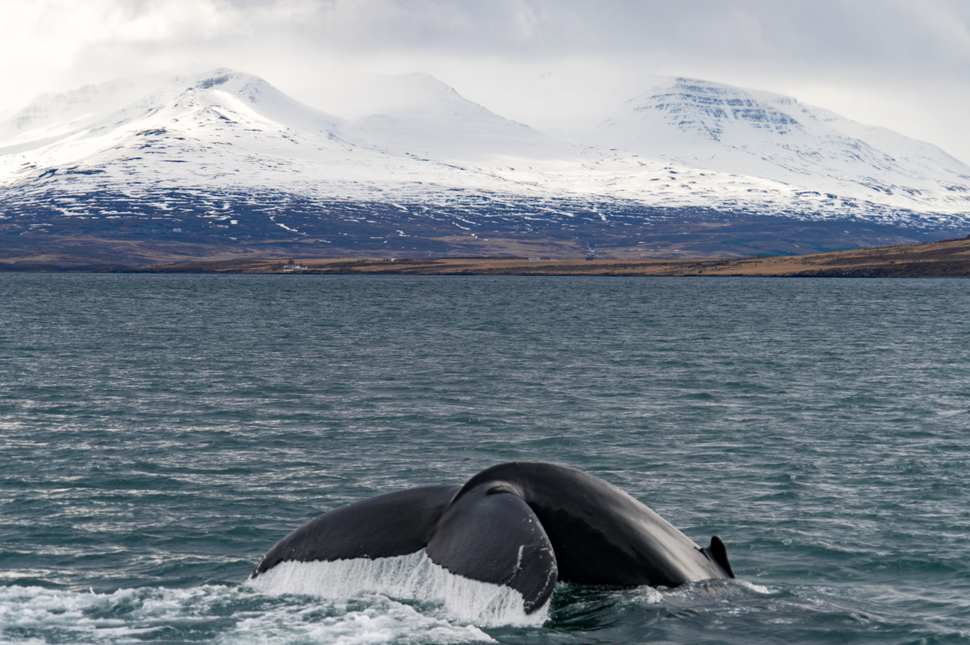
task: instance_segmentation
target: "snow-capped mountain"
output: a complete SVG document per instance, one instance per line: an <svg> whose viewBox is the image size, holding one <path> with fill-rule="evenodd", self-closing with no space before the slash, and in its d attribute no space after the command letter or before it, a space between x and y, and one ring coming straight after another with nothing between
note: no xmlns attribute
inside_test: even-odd
<svg viewBox="0 0 970 645"><path fill-rule="evenodd" d="M500 159L529 158L557 159L576 155L569 145L547 136L529 126L506 119L463 97L452 88L428 74L412 74L403 76L371 76L364 79L355 90L367 113L344 128L343 137L350 142L378 149L447 161L489 163Z"/></svg>
<svg viewBox="0 0 970 645"><path fill-rule="evenodd" d="M0 123L0 153L7 154L40 148L57 142L72 134L91 127L107 115L117 112L148 95L156 87L165 81L157 75L135 78L121 79L96 85L89 85L61 94L46 94L38 97L26 107Z"/></svg>
<svg viewBox="0 0 970 645"><path fill-rule="evenodd" d="M820 192L818 210L822 212L849 212L857 202L881 204L902 210L954 214L970 212L970 168L932 145L908 139L886 129L865 127L820 108L811 107L785 96L690 79L674 78L626 102L617 112L586 136L594 143L691 167L770 180L789 186L799 193Z"/></svg>
<svg viewBox="0 0 970 645"><path fill-rule="evenodd" d="M703 230L705 254L720 253L708 232L755 226L766 240L779 222L829 222L846 239L825 242L831 247L874 244L922 237L970 228L970 169L936 148L881 129L869 128L783 96L686 79L670 79L624 103L594 127L558 139L497 115L430 76L371 77L357 87L360 110L351 121L296 102L256 76L218 69L206 74L121 80L42 97L0 125L0 232L97 231L110 224L119 236L144 232L186 239L230 240L289 239L351 248L352 244L448 252L460 237L476 244L503 236L555 238L580 253L601 245L667 254L671 247L657 231ZM741 246L723 253L738 255L763 249ZM852 232L849 224L870 226L866 233ZM793 242L786 251L811 250Z"/></svg>
<svg viewBox="0 0 970 645"><path fill-rule="evenodd" d="M86 190L126 185L190 188L272 188L347 199L370 199L373 191L394 190L406 195L425 184L447 188L470 186L493 188L510 183L489 173L454 167L452 162L518 154L548 156L550 146L563 147L529 127L509 121L459 97L453 90L429 77L416 77L395 83L405 97L404 107L387 114L376 114L351 123L296 102L255 76L218 69L215 73L169 79L143 79L85 88L64 95L44 98L0 126L0 187L32 191L68 184Z"/></svg>

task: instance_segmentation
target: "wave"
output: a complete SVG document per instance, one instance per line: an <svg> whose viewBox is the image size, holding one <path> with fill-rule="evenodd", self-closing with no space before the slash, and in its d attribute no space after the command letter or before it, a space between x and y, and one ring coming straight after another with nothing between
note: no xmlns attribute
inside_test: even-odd
<svg viewBox="0 0 970 645"><path fill-rule="evenodd" d="M522 594L508 587L476 581L453 574L430 560L423 549L410 555L385 558L306 562L282 562L249 582L252 587L271 594L306 594L330 599L349 598L365 592L379 593L394 598L430 603L440 603L451 618L485 626L539 626L547 620L549 603L531 614L525 614Z"/></svg>
<svg viewBox="0 0 970 645"><path fill-rule="evenodd" d="M350 600L306 602L306 597L268 596L251 587L209 585L184 589L157 588L123 589L107 594L49 589L38 587L0 587L0 641L3 645L69 642L109 645L146 641L185 642L216 642L228 645L272 645L301 642L338 642L344 645L371 643L452 643L495 642L478 627L454 621L417 607L375 594L364 595Z"/></svg>

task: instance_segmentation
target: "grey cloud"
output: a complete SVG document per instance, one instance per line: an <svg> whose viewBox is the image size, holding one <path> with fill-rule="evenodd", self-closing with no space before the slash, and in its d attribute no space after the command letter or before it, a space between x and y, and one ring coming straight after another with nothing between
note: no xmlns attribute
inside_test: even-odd
<svg viewBox="0 0 970 645"><path fill-rule="evenodd" d="M936 142L966 128L952 120L970 98L970 2L963 0L509 0L96 0L74 13L78 23L98 12L117 21L114 31L83 24L39 32L32 52L26 42L0 68L10 91L56 90L124 75L203 66L230 66L260 74L306 101L327 97L326 73L358 70L389 73L430 72L489 106L503 107L528 98L520 92L543 72L629 80L632 90L644 74L684 75L788 93L804 100L825 96L837 97L831 108L858 107L849 117L865 121L869 106L905 104L885 125L898 123L922 112L941 114ZM146 22L170 23L147 31L160 37L133 39L125 19L144 29ZM51 54L69 39L69 58L53 62ZM186 16L205 9L204 20L191 19L198 29L184 29ZM9 6L0 1L0 44L4 39L4 12ZM970 151L970 135L956 135L963 148ZM51 16L59 16L50 0L36 0L35 7L50 4ZM497 102L492 93L513 90L517 92ZM40 88L40 79L56 80L60 86Z"/></svg>
<svg viewBox="0 0 970 645"><path fill-rule="evenodd" d="M750 0L734 2L719 0L600 0L596 2L572 0L499 0L488 2L460 0L334 0L313 3L304 25L292 25L323 48L349 49L361 52L402 50L505 57L578 55L582 54L652 56L669 50L690 58L779 56L783 59L904 66L927 60L946 65L956 59L966 59L970 45L967 34L970 23L970 4L951 0L926 0L916 3L905 0ZM239 5L252 10L255 3L243 2Z"/></svg>

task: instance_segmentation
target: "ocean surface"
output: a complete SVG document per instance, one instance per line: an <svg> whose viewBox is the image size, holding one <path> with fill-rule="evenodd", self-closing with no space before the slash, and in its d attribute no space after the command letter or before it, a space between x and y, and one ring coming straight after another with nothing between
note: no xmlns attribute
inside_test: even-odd
<svg viewBox="0 0 970 645"><path fill-rule="evenodd" d="M958 280L510 277L95 275L0 274L0 643L744 643L970 643L970 281ZM625 489L704 546L715 533L725 541L737 580L704 582L666 590L559 586L541 624L496 624L462 617L441 602L374 590L337 597L265 593L245 583L260 557L287 533L320 513L376 494L424 484L460 483L488 466L511 460L549 461L581 469Z"/></svg>

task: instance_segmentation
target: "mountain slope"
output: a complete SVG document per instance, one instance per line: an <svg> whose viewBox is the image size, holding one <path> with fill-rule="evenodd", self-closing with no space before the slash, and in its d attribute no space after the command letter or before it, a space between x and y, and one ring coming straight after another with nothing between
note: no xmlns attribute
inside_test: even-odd
<svg viewBox="0 0 970 645"><path fill-rule="evenodd" d="M896 209L961 215L970 212L970 168L930 145L907 139L883 129L867 128L824 110L804 105L789 97L678 77L630 100L586 137L594 143L697 168L766 179L792 187L798 193L819 192L817 210L849 214L855 201L877 204Z"/></svg>
<svg viewBox="0 0 970 645"><path fill-rule="evenodd" d="M0 125L0 248L26 247L57 235L90 239L153 239L153 243L222 245L301 244L329 254L529 253L529 243L558 254L616 253L638 255L797 253L951 237L970 222L970 169L934 147L879 129L868 128L786 97L686 79L672 79L622 105L597 128L575 135L582 145L556 139L488 111L428 75L372 78L359 89L361 110L351 121L299 104L256 76L218 69L208 74L130 79L44 97Z"/></svg>
<svg viewBox="0 0 970 645"><path fill-rule="evenodd" d="M75 190L125 186L196 188L260 188L347 199L368 199L390 189L403 197L430 192L420 186L452 188L468 186L506 190L514 183L489 173L455 167L452 162L499 154L525 154L554 145L534 129L505 120L463 99L436 81L438 98L388 116L375 115L349 127L345 121L294 102L258 77L222 70L210 74L167 80L153 87L145 80L120 85L124 92L111 87L74 92L53 101L61 108L36 119L28 116L42 111L35 104L0 128L12 134L0 152L0 186L36 191L63 184L62 178L68 174ZM534 193L532 188L523 184L517 192ZM434 148L438 154L430 160L426 148ZM84 101L93 93L100 101Z"/></svg>
<svg viewBox="0 0 970 645"><path fill-rule="evenodd" d="M427 74L410 74L396 77L378 76L367 77L355 90L360 106L367 113L347 126L343 132L344 138L354 143L391 151L456 162L484 162L514 159L553 159L578 154L565 143L557 141L526 125L506 119L464 98L452 88Z"/></svg>

